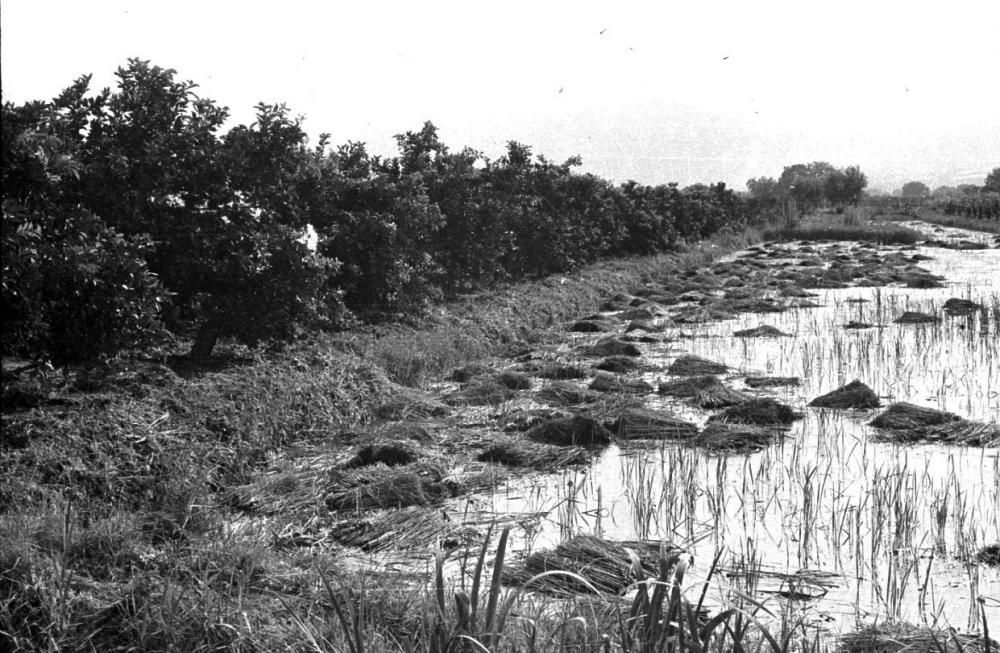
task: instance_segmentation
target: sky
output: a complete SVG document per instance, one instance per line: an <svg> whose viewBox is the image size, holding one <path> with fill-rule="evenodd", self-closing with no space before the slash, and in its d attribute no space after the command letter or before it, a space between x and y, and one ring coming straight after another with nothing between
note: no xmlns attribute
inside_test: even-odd
<svg viewBox="0 0 1000 653"><path fill-rule="evenodd" d="M1000 162L1000 0L685 1L633 2L337 1L236 2L175 0L171 2L0 0L0 61L4 102L50 99L80 75L92 72L94 89L115 85L114 70L138 56L199 84L198 93L230 108L233 124L252 122L256 102L287 103L313 138L327 131L334 142L363 141L377 154L395 154L393 135L434 122L443 141L454 150L469 146L495 159L513 139L556 161L581 155L584 169L617 182L667 183L724 182L741 190L749 177L778 176L785 165L821 160L839 166L860 165L873 187L889 190L915 179L932 186L978 182Z"/></svg>

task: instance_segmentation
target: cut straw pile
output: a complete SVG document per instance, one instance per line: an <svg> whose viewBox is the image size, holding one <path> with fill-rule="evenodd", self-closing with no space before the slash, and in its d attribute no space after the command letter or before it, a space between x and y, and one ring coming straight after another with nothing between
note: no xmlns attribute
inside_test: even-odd
<svg viewBox="0 0 1000 653"><path fill-rule="evenodd" d="M437 467L426 465L412 465L401 468L389 468L380 466L356 471L330 471L323 502L330 511L355 511L383 508L400 508L410 506L424 506L452 496L452 487L444 483L444 472Z"/></svg>
<svg viewBox="0 0 1000 653"><path fill-rule="evenodd" d="M635 582L657 574L660 556L677 558L683 553L680 548L657 541L612 541L589 535L579 535L559 545L554 550L546 550L533 553L521 565L504 567L503 582L508 585L520 586L539 574L555 571L567 573L548 575L532 582L529 588L535 591L558 595L594 594L588 583L601 593L620 594ZM638 559L643 578L635 578L633 556Z"/></svg>
<svg viewBox="0 0 1000 653"><path fill-rule="evenodd" d="M429 505L459 494L492 486L495 482L494 473L485 465L466 465L460 470L448 471L443 464L417 463L390 467L382 463L354 469L332 464L329 456L317 456L311 459L299 460L285 468L268 471L251 483L234 489L226 497L232 505L257 513L291 515L305 512L313 514L325 511L355 511Z"/></svg>
<svg viewBox="0 0 1000 653"><path fill-rule="evenodd" d="M619 438L628 440L635 439L688 439L694 437L697 433L697 427L693 424L678 418L670 413L640 408L630 408L622 412L611 425L611 429Z"/></svg>
<svg viewBox="0 0 1000 653"><path fill-rule="evenodd" d="M888 439L901 442L932 442L985 447L1000 446L1000 425L969 421L949 412L918 406L903 402L891 405L888 409L873 420L870 425L883 430L883 436Z"/></svg>
<svg viewBox="0 0 1000 653"><path fill-rule="evenodd" d="M412 507L401 510L384 512L372 517L351 519L339 522L328 530L329 539L343 546L355 547L367 552L376 552L390 550L408 550L425 548L439 542L447 549L459 545L471 545L479 536L477 529L449 519L439 510Z"/></svg>
<svg viewBox="0 0 1000 653"><path fill-rule="evenodd" d="M703 431L691 440L691 444L713 451L729 453L752 453L765 448L781 437L779 432L749 425L716 423L708 423Z"/></svg>
<svg viewBox="0 0 1000 653"><path fill-rule="evenodd" d="M587 464L592 458L591 452L581 447L573 446L558 446L522 439L511 438L496 441L476 457L480 462L493 462L508 466L544 470L552 470L573 465Z"/></svg>
<svg viewBox="0 0 1000 653"><path fill-rule="evenodd" d="M599 372L589 386L589 389L599 392L606 393L639 394L646 394L653 392L653 387L648 383L640 379L630 379L619 377L603 372Z"/></svg>
<svg viewBox="0 0 1000 653"><path fill-rule="evenodd" d="M572 383L560 381L557 381L548 385L540 390L537 395L540 400L559 405L575 405L595 402L602 400L602 395L595 391L586 388L582 388Z"/></svg>
<svg viewBox="0 0 1000 653"><path fill-rule="evenodd" d="M992 641L989 647L985 637L960 634L951 629L947 630L912 625L904 622L896 622L868 626L858 631L840 637L840 650L847 653L981 653L990 649L997 650L997 643Z"/></svg>
<svg viewBox="0 0 1000 653"><path fill-rule="evenodd" d="M752 397L729 387L720 381L717 377L710 375L688 377L659 384L658 392L663 395L683 398L687 398L693 405L707 409L713 409L736 405L749 401Z"/></svg>
<svg viewBox="0 0 1000 653"><path fill-rule="evenodd" d="M879 398L872 389L859 380L856 379L850 383L828 393L815 398L809 405L814 407L848 409L848 408L859 409L876 408L881 405Z"/></svg>
<svg viewBox="0 0 1000 653"><path fill-rule="evenodd" d="M758 398L726 409L710 417L708 421L748 424L767 425L790 424L793 420L801 419L802 415L794 411L791 407L770 398Z"/></svg>
<svg viewBox="0 0 1000 653"><path fill-rule="evenodd" d="M800 385L800 381L799 377L771 377L765 376L763 377L748 377L744 380L748 387L755 388L790 386L796 386Z"/></svg>
<svg viewBox="0 0 1000 653"><path fill-rule="evenodd" d="M668 374L679 376L689 376L723 374L728 370L727 366L695 355L685 355L676 359L669 367L667 371Z"/></svg>
<svg viewBox="0 0 1000 653"><path fill-rule="evenodd" d="M611 440L611 433L601 424L593 418L580 415L575 415L567 418L547 420L530 429L527 434L528 438L537 442L565 447L570 446L598 447L610 444Z"/></svg>

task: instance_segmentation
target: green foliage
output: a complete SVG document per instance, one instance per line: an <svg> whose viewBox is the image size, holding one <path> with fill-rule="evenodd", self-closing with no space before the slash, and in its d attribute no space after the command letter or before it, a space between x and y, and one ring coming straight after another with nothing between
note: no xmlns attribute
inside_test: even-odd
<svg viewBox="0 0 1000 653"><path fill-rule="evenodd" d="M0 303L4 316L2 331L4 353L32 356L44 351L56 364L91 360L152 342L161 331L156 316L164 294L159 282L146 266L145 259L151 243L140 237L128 238L110 229L92 214L82 211L58 214L32 213L6 201L3 213L3 278L0 284Z"/></svg>
<svg viewBox="0 0 1000 653"><path fill-rule="evenodd" d="M986 192L1000 193L1000 167L996 167L987 175L984 181L983 190Z"/></svg>
<svg viewBox="0 0 1000 653"><path fill-rule="evenodd" d="M910 181L903 185L901 192L902 197L908 199L924 199L930 196L931 193L929 188L925 183L918 181Z"/></svg>
<svg viewBox="0 0 1000 653"><path fill-rule="evenodd" d="M166 293L145 262L152 248L148 237L123 235L72 201L72 184L78 180L83 169L73 137L81 125L79 114L66 106L66 102L78 102L87 83L84 77L52 103L31 103L21 107L3 106L3 184L5 191L2 224L3 275L0 284L0 303L3 313L3 353L47 357L58 363L82 361L113 355L122 349L150 344L160 334L157 313Z"/></svg>
<svg viewBox="0 0 1000 653"><path fill-rule="evenodd" d="M825 186L827 178L837 170L827 162L813 162L808 164L797 164L785 167L779 179L779 185L785 195L796 200L804 211L815 206L824 199Z"/></svg>
<svg viewBox="0 0 1000 653"><path fill-rule="evenodd" d="M128 316L136 324L101 327L124 334L121 343L95 339L108 354L127 343L138 344L158 318L174 333L196 335L192 354L207 356L220 336L251 344L273 338L289 339L302 329L338 326L352 312L371 320L399 319L422 312L445 293L487 286L497 282L566 272L603 257L664 252L681 239L697 239L756 218L761 205L746 202L722 184L643 186L632 182L619 186L578 170L577 156L558 164L533 154L531 147L511 140L504 156L493 162L472 149L449 150L430 121L418 130L397 135L398 157L372 157L360 142L329 148L326 136L310 149L300 120L281 104L258 104L255 122L222 132L229 110L197 95L195 83L179 80L174 72L134 58L117 71L117 88L91 95L88 77L82 77L52 102L4 107L4 181L30 218L5 217L4 246L19 269L6 280L7 295L22 308L21 332L45 320L27 314L42 284L31 281L33 266L51 267L64 281L48 283L48 292L83 297L72 284L87 282L81 270L123 291L122 304L104 314ZM51 340L21 334L23 348L52 347ZM45 227L36 233L30 226L48 222L72 224L79 233ZM52 246L43 257L28 250L44 241ZM92 299L94 305L107 307L108 299Z"/></svg>
<svg viewBox="0 0 1000 653"><path fill-rule="evenodd" d="M850 166L843 170L835 170L829 174L824 183L824 190L825 196L830 202L841 205L850 204L855 205L860 201L864 189L867 185L867 179L858 166Z"/></svg>
<svg viewBox="0 0 1000 653"><path fill-rule="evenodd" d="M4 107L4 183L31 213L25 224L55 223L63 228L45 227L40 238L49 245L45 255L20 257L21 273L9 283L23 306L39 302L40 284L29 284L28 267L36 266L48 293L68 293L64 301L85 296L75 289L83 270L100 280L87 286L115 288L123 295L123 306L110 307L87 291L98 314L127 316L136 326L121 325L122 346L160 317L160 300L169 300L161 315L169 328L184 334L201 325L201 354L209 354L217 336L233 336L246 343L291 336L299 326L330 325L340 312L340 293L330 282L338 264L315 255L302 242L315 202L318 172L315 153L305 149L305 134L283 105L259 105L255 124L233 128L224 138L218 135L229 111L195 94L195 84L176 80L174 72L134 58L117 71L118 89L88 97L89 78L83 77L52 102ZM15 239L18 227L5 215L5 250L25 246ZM152 281L134 282L116 277L123 274L158 280L170 294L152 292ZM100 338L87 338L105 348L109 354L119 345ZM91 336L92 320L75 326ZM143 300L125 301L128 292L138 293ZM129 265L112 261L115 256L125 257Z"/></svg>
<svg viewBox="0 0 1000 653"><path fill-rule="evenodd" d="M747 186L752 198L764 201L776 201L780 199L782 194L782 190L777 181L770 177L762 177L758 178L753 178L747 181Z"/></svg>

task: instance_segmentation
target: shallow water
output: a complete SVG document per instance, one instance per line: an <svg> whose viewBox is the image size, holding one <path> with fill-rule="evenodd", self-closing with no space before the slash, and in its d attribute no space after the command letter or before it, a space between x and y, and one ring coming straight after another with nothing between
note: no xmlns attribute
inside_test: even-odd
<svg viewBox="0 0 1000 653"><path fill-rule="evenodd" d="M934 257L919 265L946 278L944 289L912 289L897 287L816 290L818 307L775 314L743 314L738 319L672 330L670 343L644 345L644 361L663 370L681 351L723 362L735 369L726 381L742 391L746 374L802 377L802 386L750 392L776 397L805 412L781 443L753 455L719 455L666 443L635 443L607 449L589 468L517 480L496 493L475 498L474 503L503 513L544 512L548 517L513 535L518 548L548 548L570 534L593 533L616 539L654 538L689 544L697 564L687 584L696 593L716 551L722 549L724 567L752 559L761 567L757 596L777 615L790 609L829 632L847 631L859 623L901 618L911 622L975 629L979 623L980 597L993 631L1000 630L1000 571L970 562L969 553L1000 539L1000 464L997 449L877 442L874 429L865 425L877 412L806 409L807 401L857 378L872 387L885 404L902 401L948 410L977 421L1000 422L1000 333L994 316L947 317L932 325L896 325L891 322L907 309L941 315L940 307L948 297L965 297L994 308L1000 305L1000 250L960 251L920 247L912 252ZM709 414L676 400L653 397L647 403L703 423ZM792 337L744 339L731 337L734 330L772 324ZM740 575L716 574L709 595L721 598ZM852 319L878 324L885 328L846 330L841 327ZM651 383L672 378L658 371L644 375Z"/></svg>

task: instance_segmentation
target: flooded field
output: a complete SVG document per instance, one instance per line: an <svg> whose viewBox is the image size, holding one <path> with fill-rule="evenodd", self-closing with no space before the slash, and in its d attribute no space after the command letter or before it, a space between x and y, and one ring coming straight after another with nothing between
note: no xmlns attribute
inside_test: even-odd
<svg viewBox="0 0 1000 653"><path fill-rule="evenodd" d="M473 505L499 513L543 515L515 536L519 547L528 551L551 547L572 534L589 533L620 540L659 539L686 544L696 560L688 582L696 593L716 553L722 550L723 572L711 580L721 599L734 586L756 585L758 597L778 615L793 610L815 626L839 634L860 624L900 619L914 623L977 629L984 615L1000 625L1000 570L976 563L974 555L985 544L1000 541L1000 466L997 448L889 442L867 423L883 409L847 410L806 407L810 400L858 378L871 387L885 406L900 401L955 412L969 419L996 424L1000 419L1000 331L987 311L947 318L940 309L949 297L967 298L995 310L1000 306L1000 253L995 249L972 251L919 248L908 253L931 257L920 265L945 279L942 288L870 287L814 290L816 307L771 314L742 314L735 319L677 328L662 342L644 345L645 379L653 386L669 378L663 371L680 353L695 354L730 367L723 378L747 393L774 396L804 413L776 444L753 454L728 455L669 442L632 442L608 448L588 467L514 481L494 494L474 498ZM653 396L645 401L704 426L712 411L698 409L683 400ZM801 385L756 391L743 385L746 376L798 377ZM940 316L936 323L911 325L892 322L908 310ZM733 331L771 325L789 336L736 338ZM851 321L874 325L870 328L844 329Z"/></svg>
<svg viewBox="0 0 1000 653"><path fill-rule="evenodd" d="M1000 536L1000 250L986 236L922 225L943 247L890 247L861 243L769 243L703 267L671 272L661 282L614 299L539 346L516 351L498 365L464 367L424 392L406 389L379 410L384 420L356 438L358 446L280 462L233 499L252 514L278 516L284 527L270 526L276 546L336 549L339 562L394 585L475 593L479 551L489 568L507 526L503 579L508 588L525 584L539 555L566 543L611 542L615 550L599 563L580 551L569 569L583 576L611 570L603 600L630 600L650 568L635 551L672 551L673 560L691 559L681 590L712 613L736 606L776 629L794 627L807 636L834 637L890 621L976 633L1000 623L1000 569L985 556ZM865 399L846 409L810 406L814 399L858 380ZM581 585L555 594L587 597ZM255 518L233 530L261 531ZM551 591L534 605L557 606ZM891 426L898 409L908 421Z"/></svg>

